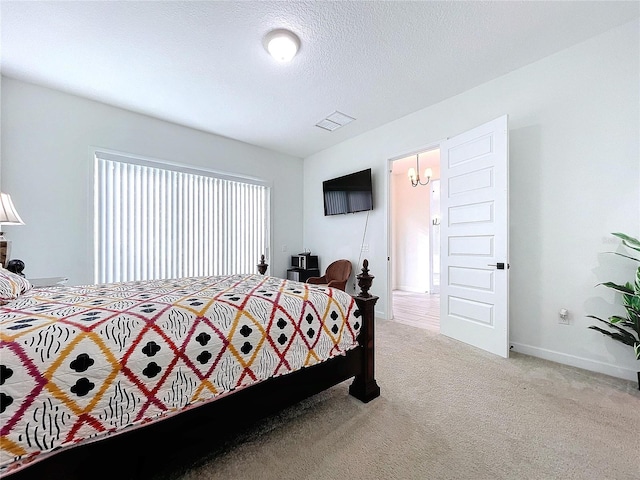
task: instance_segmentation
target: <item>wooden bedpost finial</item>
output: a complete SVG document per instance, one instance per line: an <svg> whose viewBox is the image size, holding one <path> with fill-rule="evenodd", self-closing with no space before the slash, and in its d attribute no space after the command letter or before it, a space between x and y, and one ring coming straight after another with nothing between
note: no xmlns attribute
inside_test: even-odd
<svg viewBox="0 0 640 480"><path fill-rule="evenodd" d="M360 297L367 298L372 296L368 292L371 287L372 282L375 277L369 274L368 264L368 260L364 259L363 263L362 272L361 274L357 275L358 283L362 291L358 294Z"/></svg>
<svg viewBox="0 0 640 480"><path fill-rule="evenodd" d="M265 263L265 256L266 255L262 254L260 259L260 263L257 265L259 273L262 275L264 275L267 269L268 265L269 264Z"/></svg>
<svg viewBox="0 0 640 480"><path fill-rule="evenodd" d="M358 281L361 291L354 299L362 320L362 325L361 330L358 336L358 342L362 352L361 363L361 370L356 376L349 388L350 394L355 397L366 403L376 398L380 395L380 388L375 379L375 361L374 357L375 347L375 307L378 297L368 293L374 277L369 274L368 261L366 258L363 263L362 273L357 276Z"/></svg>

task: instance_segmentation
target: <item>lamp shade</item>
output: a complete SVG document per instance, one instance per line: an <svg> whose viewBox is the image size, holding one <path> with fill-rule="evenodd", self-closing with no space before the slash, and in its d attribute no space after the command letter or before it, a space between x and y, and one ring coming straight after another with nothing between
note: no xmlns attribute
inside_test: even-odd
<svg viewBox="0 0 640 480"><path fill-rule="evenodd" d="M23 221L20 217L15 208L11 199L10 195L5 193L0 193L0 224L11 225L24 225Z"/></svg>

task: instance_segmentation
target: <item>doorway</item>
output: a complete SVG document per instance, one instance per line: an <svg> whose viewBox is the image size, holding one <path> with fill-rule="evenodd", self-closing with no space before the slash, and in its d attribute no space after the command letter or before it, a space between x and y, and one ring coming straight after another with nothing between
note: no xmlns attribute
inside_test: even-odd
<svg viewBox="0 0 640 480"><path fill-rule="evenodd" d="M390 264L391 293L390 297L391 313L394 321L437 332L440 330L440 301L439 290L440 268L440 216L439 203L440 151L439 146L435 145L411 154L390 160L390 243L391 247ZM419 178L414 178L416 186L412 186L408 173L410 169L419 170ZM430 169L431 177L427 179L426 169Z"/></svg>
<svg viewBox="0 0 640 480"><path fill-rule="evenodd" d="M388 281L387 299L390 319L394 319L393 291L400 288L398 266L424 267L422 245L409 256L398 251L399 245L406 238L414 239L413 234L406 237L398 234L397 220L407 212L418 211L424 216L424 201L416 200L403 205L395 199L394 191L407 185L407 176L400 182L400 173L407 170L411 156L417 161L432 150L438 150L438 170L433 169L433 179L441 179L440 208L442 213L440 231L440 334L506 358L509 354L509 281L508 146L508 114L414 152L389 159L388 208Z"/></svg>

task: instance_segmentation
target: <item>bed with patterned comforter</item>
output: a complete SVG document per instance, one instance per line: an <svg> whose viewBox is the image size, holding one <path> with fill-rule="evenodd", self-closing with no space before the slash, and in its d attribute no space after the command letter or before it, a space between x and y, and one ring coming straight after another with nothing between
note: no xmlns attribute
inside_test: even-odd
<svg viewBox="0 0 640 480"><path fill-rule="evenodd" d="M260 275L235 275L72 287L32 289L0 307L0 408L1 442L0 475L16 471L57 451L165 418L269 378L293 372L343 354L356 346L360 315L353 298L344 292Z"/></svg>

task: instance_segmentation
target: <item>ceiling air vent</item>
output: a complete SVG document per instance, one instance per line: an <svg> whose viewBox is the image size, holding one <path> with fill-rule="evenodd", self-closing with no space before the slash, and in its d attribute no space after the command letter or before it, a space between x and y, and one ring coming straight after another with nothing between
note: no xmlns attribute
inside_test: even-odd
<svg viewBox="0 0 640 480"><path fill-rule="evenodd" d="M315 126L329 131L333 131L355 120L356 119L340 112L336 111L324 119L318 122Z"/></svg>

